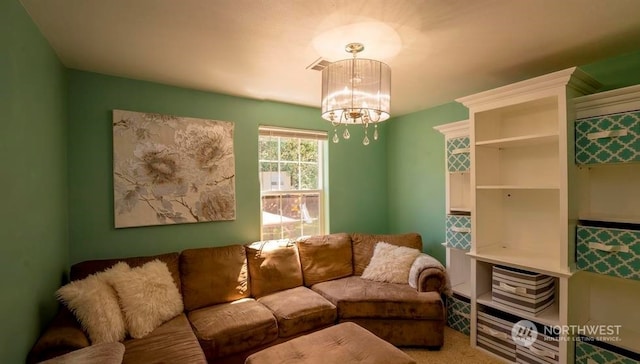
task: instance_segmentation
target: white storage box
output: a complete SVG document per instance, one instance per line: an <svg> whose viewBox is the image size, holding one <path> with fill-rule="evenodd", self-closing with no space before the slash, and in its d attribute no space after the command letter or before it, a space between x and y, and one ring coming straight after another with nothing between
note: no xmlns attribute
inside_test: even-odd
<svg viewBox="0 0 640 364"><path fill-rule="evenodd" d="M494 302L504 305L530 315L537 315L544 310L553 305L555 298L555 278L541 274L503 266L493 266L492 273L492 298Z"/></svg>

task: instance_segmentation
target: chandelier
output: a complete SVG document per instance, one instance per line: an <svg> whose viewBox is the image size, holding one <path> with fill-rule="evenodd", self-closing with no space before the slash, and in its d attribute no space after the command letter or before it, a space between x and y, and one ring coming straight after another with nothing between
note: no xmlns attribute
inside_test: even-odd
<svg viewBox="0 0 640 364"><path fill-rule="evenodd" d="M343 139L349 139L350 135L347 125L352 124L361 124L364 129L364 137L362 143L367 146L370 142L368 135L369 124L374 124L373 139L377 141L379 137L377 123L389 119L390 103L391 73L390 67L384 63L373 60L356 58L357 54L365 49L362 43L351 43L346 45L345 50L353 55L353 58L333 62L322 71L322 99L321 104L322 118L328 120L334 126L334 134L332 139L333 143L339 143L338 128L344 124Z"/></svg>

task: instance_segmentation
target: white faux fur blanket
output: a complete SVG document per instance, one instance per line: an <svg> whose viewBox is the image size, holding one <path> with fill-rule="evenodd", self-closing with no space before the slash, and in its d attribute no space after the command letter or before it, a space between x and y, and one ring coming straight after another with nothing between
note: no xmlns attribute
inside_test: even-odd
<svg viewBox="0 0 640 364"><path fill-rule="evenodd" d="M419 274L425 269L431 268L435 268L441 270L444 274L445 278L445 282L444 287L441 288L441 294L450 295L452 294L451 289L451 285L450 280L445 268L438 260L427 254L421 253L414 261L410 269L408 282L411 287L417 289L418 283Z"/></svg>

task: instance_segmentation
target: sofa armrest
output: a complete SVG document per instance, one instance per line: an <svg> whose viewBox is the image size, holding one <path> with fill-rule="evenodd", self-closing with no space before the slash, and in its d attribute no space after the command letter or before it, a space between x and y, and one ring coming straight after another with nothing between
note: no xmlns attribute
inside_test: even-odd
<svg viewBox="0 0 640 364"><path fill-rule="evenodd" d="M450 295L451 293L451 287L448 275L444 266L435 258L422 252L414 261L410 269L409 276L409 285L420 292L426 292L435 291L441 294Z"/></svg>
<svg viewBox="0 0 640 364"><path fill-rule="evenodd" d="M429 292L433 291L441 293L444 293L446 286L446 273L440 269L436 268L426 268L421 271L418 277L418 283L416 289L420 292Z"/></svg>
<svg viewBox="0 0 640 364"><path fill-rule="evenodd" d="M61 306L58 312L52 321L37 341L29 353L27 359L28 364L36 363L86 347L90 345L89 339L71 312L66 307Z"/></svg>

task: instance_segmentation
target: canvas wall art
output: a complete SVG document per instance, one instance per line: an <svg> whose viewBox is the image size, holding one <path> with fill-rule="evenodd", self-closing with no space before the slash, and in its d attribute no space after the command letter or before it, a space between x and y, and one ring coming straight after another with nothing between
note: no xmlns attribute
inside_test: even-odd
<svg viewBox="0 0 640 364"><path fill-rule="evenodd" d="M114 193L115 228L229 220L234 220L236 213L235 184L235 165L233 143L234 124L229 122L119 110L113 110Z"/></svg>

